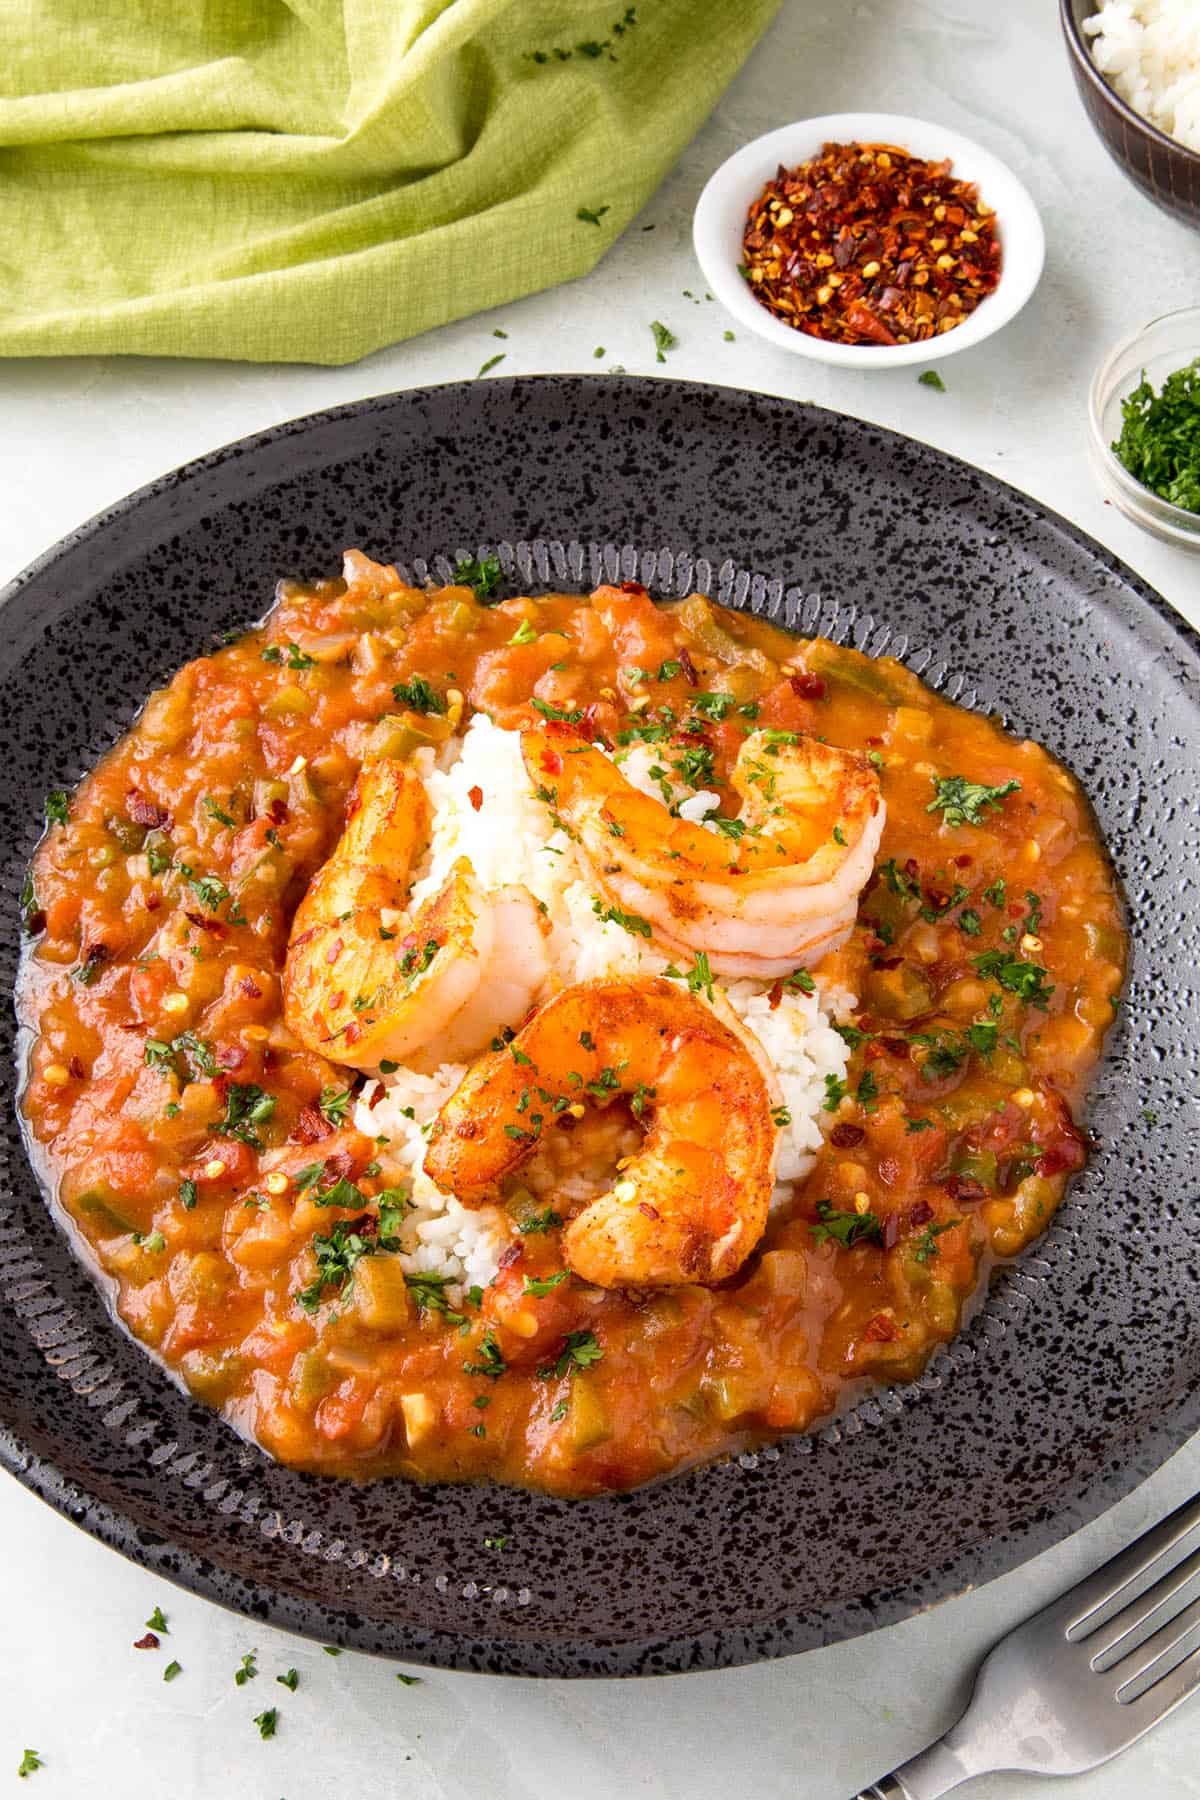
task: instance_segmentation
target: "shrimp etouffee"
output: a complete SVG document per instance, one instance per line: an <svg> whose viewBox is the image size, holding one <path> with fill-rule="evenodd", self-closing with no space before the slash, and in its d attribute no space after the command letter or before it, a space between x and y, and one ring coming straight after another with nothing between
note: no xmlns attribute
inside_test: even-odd
<svg viewBox="0 0 1200 1800"><path fill-rule="evenodd" d="M471 563L454 586L421 590L353 551L339 580L284 585L263 624L182 668L73 794L54 793L23 897L27 940L17 995L28 1055L22 1105L34 1167L124 1324L190 1392L284 1464L347 1478L485 1479L580 1497L624 1488L818 1424L874 1381L911 1380L955 1333L990 1269L1042 1233L1088 1151L1082 1107L1122 986L1127 944L1116 883L1085 796L1050 753L932 691L899 662L788 632L699 596L661 604L634 582L577 595L502 598L499 564ZM805 1087L775 1049L785 1019L808 1061ZM510 760L464 776L485 732ZM470 850L494 819L489 865Z"/></svg>

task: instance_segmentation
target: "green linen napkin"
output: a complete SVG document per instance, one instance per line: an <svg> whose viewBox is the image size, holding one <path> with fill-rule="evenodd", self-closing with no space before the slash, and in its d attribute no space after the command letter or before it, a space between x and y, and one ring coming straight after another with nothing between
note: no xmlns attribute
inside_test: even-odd
<svg viewBox="0 0 1200 1800"><path fill-rule="evenodd" d="M506 0L26 0L8 14L0 66L0 355L127 353L340 364L436 325L586 273L652 193L778 8L773 0Z"/></svg>

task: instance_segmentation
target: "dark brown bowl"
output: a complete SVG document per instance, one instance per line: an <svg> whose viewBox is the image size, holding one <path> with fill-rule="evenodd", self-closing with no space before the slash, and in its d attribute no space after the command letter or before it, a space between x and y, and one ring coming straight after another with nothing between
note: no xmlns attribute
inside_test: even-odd
<svg viewBox="0 0 1200 1800"><path fill-rule="evenodd" d="M1196 229L1200 229L1200 156L1166 135L1136 113L1109 85L1093 61L1081 23L1097 10L1098 0L1060 0L1060 17L1076 86L1092 123L1113 159L1130 179L1155 205Z"/></svg>

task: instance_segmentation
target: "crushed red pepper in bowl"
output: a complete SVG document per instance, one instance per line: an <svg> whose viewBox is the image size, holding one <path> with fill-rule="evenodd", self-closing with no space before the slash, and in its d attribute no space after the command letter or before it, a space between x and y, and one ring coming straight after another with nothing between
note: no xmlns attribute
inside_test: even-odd
<svg viewBox="0 0 1200 1800"><path fill-rule="evenodd" d="M980 198L976 185L953 177L951 160L927 161L890 144L825 143L818 155L791 170L782 166L749 208L743 240L743 274L757 300L785 323L809 335L843 344L893 346L928 340L956 328L997 286L1002 268L995 214Z"/></svg>

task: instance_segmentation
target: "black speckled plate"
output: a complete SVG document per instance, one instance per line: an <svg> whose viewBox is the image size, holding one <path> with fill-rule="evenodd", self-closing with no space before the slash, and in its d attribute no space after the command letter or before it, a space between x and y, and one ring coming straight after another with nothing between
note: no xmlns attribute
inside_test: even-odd
<svg viewBox="0 0 1200 1800"><path fill-rule="evenodd" d="M469 1669L568 1676L677 1672L780 1655L874 1628L999 1574L1065 1536L1124 1494L1200 1425L1200 1260L1195 1247L1196 1143L1189 1130L1200 1038L1200 897L1195 795L1200 653L1195 636L1107 552L1017 492L933 450L850 419L773 398L671 382L548 376L403 393L299 421L228 448L158 482L68 538L7 590L0 662L0 825L3 829L4 983L13 981L20 876L39 829L41 795L75 780L130 722L146 691L222 631L261 614L280 575L332 573L346 544L421 570L446 554L500 545L517 583L587 588L601 575L639 576L659 594L699 588L790 623L899 655L954 698L1000 712L1065 758L1092 794L1129 898L1135 943L1132 984L1093 1097L1092 1122L1102 1145L1043 1240L1001 1276L965 1333L916 1384L874 1396L830 1429L621 1498L573 1504L502 1490L380 1484L362 1490L278 1468L183 1396L117 1328L50 1217L28 1168L12 1110L12 1022L0 1024L9 1097L0 1149L0 1459L21 1481L106 1543L213 1599L323 1640ZM502 1558L483 1546L497 1532L511 1539Z"/></svg>

